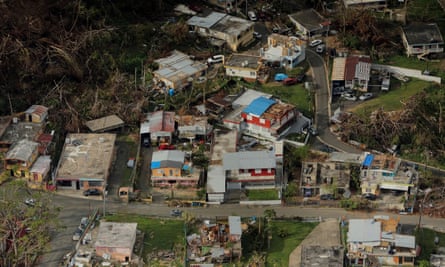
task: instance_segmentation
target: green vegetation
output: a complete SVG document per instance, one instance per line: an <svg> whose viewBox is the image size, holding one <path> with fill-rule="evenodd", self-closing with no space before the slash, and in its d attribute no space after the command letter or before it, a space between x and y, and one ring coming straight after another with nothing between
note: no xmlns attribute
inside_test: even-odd
<svg viewBox="0 0 445 267"><path fill-rule="evenodd" d="M158 219L136 215L122 214L116 214L114 215L110 215L106 217L106 221L119 222L134 222L138 224L138 229L145 233L144 244L144 254L155 250L170 250L176 244L182 244L184 241L184 220L168 220Z"/></svg>
<svg viewBox="0 0 445 267"><path fill-rule="evenodd" d="M416 232L416 243L420 245L421 249L421 253L419 257L415 258L417 262L424 260L425 260L429 261L430 257L430 255L436 253L438 247L444 247L445 245L445 233L437 232L433 230L425 228L422 228ZM439 245L435 246L434 240L437 235L439 238Z"/></svg>
<svg viewBox="0 0 445 267"><path fill-rule="evenodd" d="M307 116L312 118L313 110L313 103L314 99L309 91L305 89L303 84L300 84L292 86L284 86L280 83L276 82L271 82L260 87L259 90L273 95L285 102L296 106L297 110L298 110Z"/></svg>
<svg viewBox="0 0 445 267"><path fill-rule="evenodd" d="M296 248L315 227L318 223L305 223L289 221L271 221L272 238L270 244L270 248L267 254L267 266L289 266L288 262L290 253Z"/></svg>
<svg viewBox="0 0 445 267"><path fill-rule="evenodd" d="M266 189L262 190L248 190L247 192L247 196L249 199L250 200L277 200L278 198L278 191L275 189Z"/></svg>
<svg viewBox="0 0 445 267"><path fill-rule="evenodd" d="M392 80L392 85L391 90L386 93L382 93L376 97L372 99L366 101L354 107L352 111L365 116L369 117L370 113L377 109L381 108L385 111L392 111L399 110L404 108L404 100L406 100L417 93L422 92L426 88L432 83L420 80L414 79L404 85L396 80Z"/></svg>

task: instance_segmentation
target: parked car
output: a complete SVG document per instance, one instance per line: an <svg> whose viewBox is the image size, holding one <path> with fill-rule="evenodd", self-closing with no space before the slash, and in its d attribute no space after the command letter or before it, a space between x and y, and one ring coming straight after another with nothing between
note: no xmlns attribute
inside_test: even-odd
<svg viewBox="0 0 445 267"><path fill-rule="evenodd" d="M332 194L322 194L324 195L320 195L320 200L335 200L334 195Z"/></svg>
<svg viewBox="0 0 445 267"><path fill-rule="evenodd" d="M257 17L254 11L248 11L248 16L251 21L256 21L257 19Z"/></svg>
<svg viewBox="0 0 445 267"><path fill-rule="evenodd" d="M31 198L26 198L28 199L25 199L24 203L29 206L35 206L36 203L35 199Z"/></svg>
<svg viewBox="0 0 445 267"><path fill-rule="evenodd" d="M150 139L147 137L143 139L143 144L145 147L149 147L150 145Z"/></svg>
<svg viewBox="0 0 445 267"><path fill-rule="evenodd" d="M77 241L81 239L80 238L83 232L81 229L77 228L73 234L72 239L73 241Z"/></svg>
<svg viewBox="0 0 445 267"><path fill-rule="evenodd" d="M162 144L160 145L159 145L158 149L161 150L174 150L176 149L175 145Z"/></svg>
<svg viewBox="0 0 445 267"><path fill-rule="evenodd" d="M319 44L316 48L316 52L319 53L323 53L325 50L325 45L323 44Z"/></svg>
<svg viewBox="0 0 445 267"><path fill-rule="evenodd" d="M363 198L374 201L375 199L376 201L377 197L375 194L369 193L365 193L367 194L362 195Z"/></svg>
<svg viewBox="0 0 445 267"><path fill-rule="evenodd" d="M341 97L347 100L354 101L358 100L356 99L358 98L354 95L350 93L344 93L340 96L343 96Z"/></svg>
<svg viewBox="0 0 445 267"><path fill-rule="evenodd" d="M84 196L88 196L97 195L95 196L101 195L101 193L98 189L94 188L90 188L86 190L83 193Z"/></svg>
<svg viewBox="0 0 445 267"><path fill-rule="evenodd" d="M363 101L364 101L369 99L373 97L373 94L371 93L366 93L362 95L358 98Z"/></svg>
<svg viewBox="0 0 445 267"><path fill-rule="evenodd" d="M321 44L322 44L322 40L318 39L314 39L316 40L311 41L309 45L311 47L315 47Z"/></svg>
<svg viewBox="0 0 445 267"><path fill-rule="evenodd" d="M298 75L297 76L296 78L299 83L305 82L304 81L306 77L306 74L304 73L302 73Z"/></svg>
<svg viewBox="0 0 445 267"><path fill-rule="evenodd" d="M223 63L224 61L224 55L215 55L207 59L207 63L210 65L211 64L219 63Z"/></svg>
<svg viewBox="0 0 445 267"><path fill-rule="evenodd" d="M274 80L280 82L281 80L281 82L287 78L288 78L288 75L287 75L283 73L278 73L276 74L275 75Z"/></svg>
<svg viewBox="0 0 445 267"><path fill-rule="evenodd" d="M175 209L171 211L171 216L178 217L180 217L182 215L182 211L178 209Z"/></svg>
<svg viewBox="0 0 445 267"><path fill-rule="evenodd" d="M253 32L254 39L255 38L261 40L262 36L259 32Z"/></svg>
<svg viewBox="0 0 445 267"><path fill-rule="evenodd" d="M296 78L287 78L282 81L283 85L293 85L298 83L298 79Z"/></svg>

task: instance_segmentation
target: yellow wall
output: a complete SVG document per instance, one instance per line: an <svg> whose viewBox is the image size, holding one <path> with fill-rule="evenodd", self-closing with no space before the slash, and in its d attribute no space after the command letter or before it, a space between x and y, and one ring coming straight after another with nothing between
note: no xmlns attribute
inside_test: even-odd
<svg viewBox="0 0 445 267"><path fill-rule="evenodd" d="M166 168L152 169L152 175L155 176L160 177L164 176L169 177L181 177L181 170L178 168L168 168L168 167Z"/></svg>

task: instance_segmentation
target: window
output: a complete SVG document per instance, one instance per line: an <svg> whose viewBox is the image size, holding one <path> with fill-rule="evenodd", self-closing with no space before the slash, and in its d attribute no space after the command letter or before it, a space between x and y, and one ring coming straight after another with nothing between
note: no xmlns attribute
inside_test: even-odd
<svg viewBox="0 0 445 267"><path fill-rule="evenodd" d="M257 74L254 72L250 72L250 76L255 76Z"/></svg>
<svg viewBox="0 0 445 267"><path fill-rule="evenodd" d="M261 169L255 169L255 174L261 174Z"/></svg>
<svg viewBox="0 0 445 267"><path fill-rule="evenodd" d="M247 120L252 120L252 116L251 115L247 115Z"/></svg>
<svg viewBox="0 0 445 267"><path fill-rule="evenodd" d="M260 119L260 124L265 124L265 119L260 118L262 119Z"/></svg>
<svg viewBox="0 0 445 267"><path fill-rule="evenodd" d="M173 170L169 170L169 175L172 176L173 176Z"/></svg>

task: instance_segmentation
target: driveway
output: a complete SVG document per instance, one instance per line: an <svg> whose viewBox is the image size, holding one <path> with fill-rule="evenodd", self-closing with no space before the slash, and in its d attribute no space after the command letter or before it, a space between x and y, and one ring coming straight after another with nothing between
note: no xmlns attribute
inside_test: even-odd
<svg viewBox="0 0 445 267"><path fill-rule="evenodd" d="M330 124L329 122L330 110L330 102L328 80L327 70L326 69L324 60L316 52L311 49L306 49L306 57L312 69L316 95L315 107L316 111L315 122L319 133L318 140L323 143L340 151L351 153L362 153L362 151L354 147L339 140L336 135L332 134L329 128Z"/></svg>

